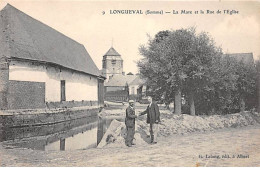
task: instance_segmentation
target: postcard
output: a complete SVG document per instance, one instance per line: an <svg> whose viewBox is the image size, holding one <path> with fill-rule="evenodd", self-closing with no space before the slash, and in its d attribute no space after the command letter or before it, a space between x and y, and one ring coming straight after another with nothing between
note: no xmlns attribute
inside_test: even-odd
<svg viewBox="0 0 260 170"><path fill-rule="evenodd" d="M33 1L23 0L2 0L0 4L0 153L0 167L7 167L258 167L260 163L260 12L260 3L256 1L102 1L42 0Z"/></svg>

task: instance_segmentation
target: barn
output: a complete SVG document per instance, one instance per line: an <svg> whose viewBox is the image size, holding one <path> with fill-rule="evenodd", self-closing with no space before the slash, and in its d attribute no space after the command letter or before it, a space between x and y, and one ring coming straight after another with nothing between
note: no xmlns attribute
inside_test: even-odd
<svg viewBox="0 0 260 170"><path fill-rule="evenodd" d="M22 12L9 4L7 4L0 12L0 110L27 109L70 107L77 107L89 105L93 106L103 105L104 101L104 78L83 45L68 37L48 26Z"/></svg>

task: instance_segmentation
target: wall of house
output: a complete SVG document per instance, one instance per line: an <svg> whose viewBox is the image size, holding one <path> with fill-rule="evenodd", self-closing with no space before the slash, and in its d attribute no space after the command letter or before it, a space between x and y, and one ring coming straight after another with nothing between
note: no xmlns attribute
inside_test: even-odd
<svg viewBox="0 0 260 170"><path fill-rule="evenodd" d="M45 102L61 102L61 80L65 80L65 89L66 101L80 101L84 100L89 101L89 100L96 101L98 100L98 80L96 77L77 72L67 69L61 69L57 67L35 63L19 61L11 61L9 68L9 80L21 81L40 82L45 82Z"/></svg>
<svg viewBox="0 0 260 170"><path fill-rule="evenodd" d="M139 85L129 85L129 94L132 95L137 95L137 90Z"/></svg>
<svg viewBox="0 0 260 170"><path fill-rule="evenodd" d="M129 85L129 99L132 100L137 100L138 98L138 92L137 94L138 89L138 85Z"/></svg>

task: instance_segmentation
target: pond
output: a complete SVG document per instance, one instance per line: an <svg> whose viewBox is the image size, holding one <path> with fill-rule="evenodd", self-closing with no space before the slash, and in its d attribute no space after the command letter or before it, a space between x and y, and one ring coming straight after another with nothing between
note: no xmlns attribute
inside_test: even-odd
<svg viewBox="0 0 260 170"><path fill-rule="evenodd" d="M105 117L91 116L93 117L88 117L60 123L50 125L38 126L25 127L15 128L10 128L2 127L0 130L0 141L3 145L8 146L24 148L29 148L37 150L46 150L44 151L53 150L68 150L87 149L96 147L98 145L110 124L114 119L121 121L123 121L125 117Z"/></svg>

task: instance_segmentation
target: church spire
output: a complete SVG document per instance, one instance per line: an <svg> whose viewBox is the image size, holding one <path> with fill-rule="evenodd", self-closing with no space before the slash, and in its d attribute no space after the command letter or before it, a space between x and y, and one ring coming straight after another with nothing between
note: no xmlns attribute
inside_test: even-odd
<svg viewBox="0 0 260 170"><path fill-rule="evenodd" d="M112 47L111 47L104 56L122 56Z"/></svg>

